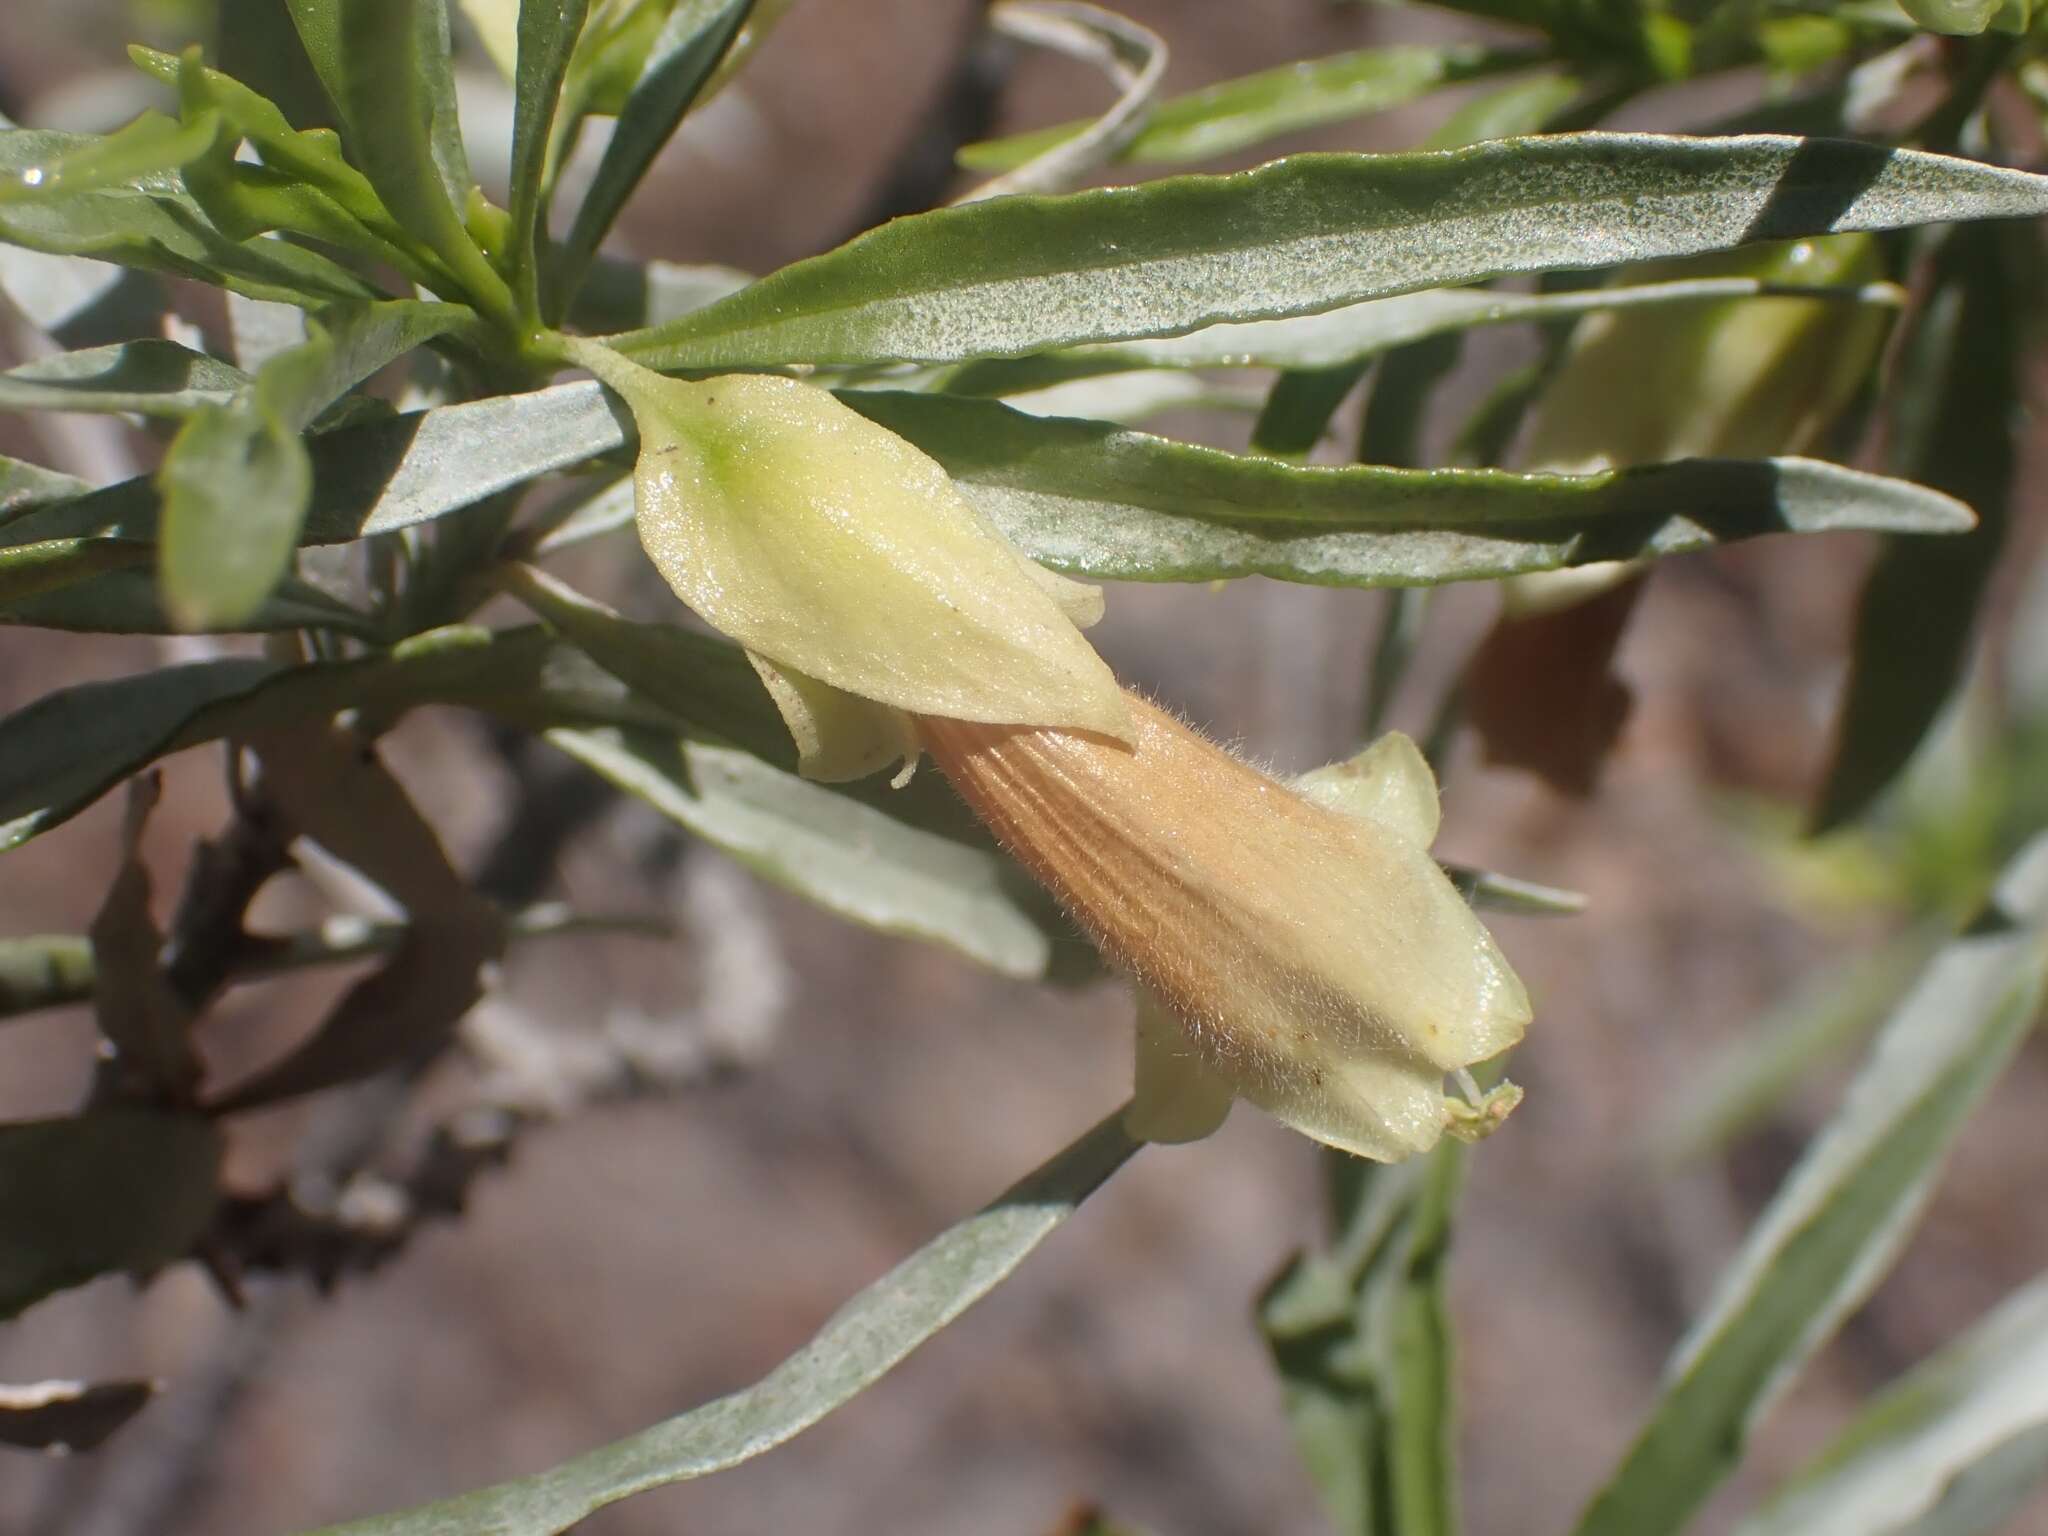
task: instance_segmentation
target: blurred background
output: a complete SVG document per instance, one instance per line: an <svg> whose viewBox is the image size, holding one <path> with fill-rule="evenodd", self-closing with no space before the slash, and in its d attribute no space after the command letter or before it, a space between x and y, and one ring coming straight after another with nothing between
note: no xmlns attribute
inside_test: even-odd
<svg viewBox="0 0 2048 1536"><path fill-rule="evenodd" d="M466 716L424 712L390 738L389 758L462 866L528 898L667 913L683 937L561 940L517 949L481 1022L491 1064L448 1064L379 1144L395 1167L494 1070L521 1105L553 1113L471 1186L466 1210L323 1297L302 1281L253 1280L239 1312L191 1265L140 1291L111 1280L51 1300L0 1332L0 1380L154 1374L169 1384L156 1406L91 1457L0 1459L0 1531L12 1536L267 1536L394 1507L535 1469L753 1380L802 1343L840 1302L1118 1104L1128 1087L1129 1001L1118 985L1066 990L1002 982L941 951L853 929L764 886L538 747L495 738ZM1564 1529L1628 1442L1669 1349L1855 1059L1839 1055L1727 1145L1680 1160L1668 1148L1714 1068L1772 1007L1825 987L1908 919L1917 886L1785 851L1825 760L1865 543L1837 536L1761 542L1657 568L1618 653L1634 707L1596 789L1574 800L1457 742L1446 778L1444 856L1587 893L1585 917L1494 921L1539 1010L1512 1072L1529 1096L1506 1130L1476 1154L1453 1266L1469 1528L1481 1536ZM1166 1536L1323 1531L1250 1310L1266 1280L1319 1226L1317 1149L1241 1107L1217 1137L1145 1152L997 1293L846 1410L742 1469L638 1499L588 1522L597 1535L781 1531L1050 1535L1082 1504ZM1015 131L1098 108L1104 83L1080 65L1039 53L975 54L975 0L808 0L713 107L693 117L621 227L623 251L763 271L831 245L931 188L954 138ZM1355 750L1383 595L1252 582L1114 590L1097 640L1120 674L1277 770L1298 771ZM1905 1261L1764 1427L1749 1473L1715 1503L1704 1530L1822 1443L1850 1406L2033 1273L2048 1253L2048 1207L2038 1197L2048 1058L2035 1043L1969 1129ZM183 42L205 17L179 0L8 0L0 27L0 108L26 124L103 130L146 101L120 44ZM1443 14L1303 0L1124 0L1174 48L1167 92L1336 49L1458 32ZM0 933L82 931L117 864L120 810L114 797L0 864ZM0 1118L60 1111L86 1087L94 1031L84 1012L41 1014L0 1027ZM142 670L167 658L155 642L13 630L0 637L0 710L67 683ZM349 983L348 973L243 987L218 1011L207 1045L223 1071L273 1055ZM362 1105L328 1099L255 1117L231 1149L231 1180L258 1188L362 1125ZM1438 599L1391 723L1421 734L1493 611L1477 588ZM218 756L175 758L147 844L166 901L193 845L227 814ZM102 479L149 463L150 440L98 419L53 445L0 418L0 449ZM651 615L668 599L629 541L580 550L574 580ZM1459 94L1261 150L1413 145L1457 100ZM464 84L475 160L503 160L510 95L475 47ZM1184 415L1158 429L1243 446L1244 417ZM2041 547L2040 465L2022 466L2019 551ZM282 881L255 915L282 925L316 906ZM1925 860L1969 860L1976 845L1934 839ZM2048 1502L2012 1527L2048 1533ZM574 1108L574 1080L607 1102Z"/></svg>

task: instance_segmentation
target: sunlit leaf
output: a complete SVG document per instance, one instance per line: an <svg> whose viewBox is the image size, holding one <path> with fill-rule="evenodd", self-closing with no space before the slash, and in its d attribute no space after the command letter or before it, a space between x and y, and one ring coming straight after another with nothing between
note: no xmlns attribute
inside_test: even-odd
<svg viewBox="0 0 2048 1536"><path fill-rule="evenodd" d="M983 1210L935 1238L841 1308L804 1347L754 1385L539 1474L412 1510L329 1528L323 1536L541 1536L564 1532L602 1507L645 1490L722 1470L775 1448L858 1395L994 1288L1136 1151L1115 1114L1094 1128Z"/></svg>
<svg viewBox="0 0 2048 1536"><path fill-rule="evenodd" d="M1879 1281L1909 1236L1956 1135L2035 1022L2048 976L2048 839L2039 839L2010 864L1992 903L1971 927L1939 953L1888 1022L1840 1109L1791 1172L1722 1277L1714 1297L1674 1354L1647 1421L1613 1477L1580 1521L1579 1536L1653 1536L1678 1531L1737 1463L1751 1428L1811 1356Z"/></svg>
<svg viewBox="0 0 2048 1536"><path fill-rule="evenodd" d="M1045 199L1000 199L898 219L821 256L798 262L691 316L616 340L619 348L649 367L702 370L1013 356L1090 342L1172 335L1206 325L1320 312L1358 301L1500 275L1690 254L1841 229L1887 229L1938 221L2034 217L2048 210L2048 177L1959 159L1854 142L1767 137L1706 139L1591 133L1500 141L1440 155L1301 155L1234 176L1177 178Z"/></svg>

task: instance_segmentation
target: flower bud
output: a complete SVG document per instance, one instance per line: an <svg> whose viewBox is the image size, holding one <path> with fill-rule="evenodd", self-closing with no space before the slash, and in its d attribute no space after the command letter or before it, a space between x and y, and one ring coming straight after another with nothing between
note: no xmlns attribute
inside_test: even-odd
<svg viewBox="0 0 2048 1536"><path fill-rule="evenodd" d="M1235 1094L1318 1140L1367 1157L1392 1161L1430 1148L1445 1128L1496 1117L1513 1092L1473 1112L1452 1106L1443 1079L1514 1045L1531 1015L1525 990L1485 930L1426 851L1437 827L1436 787L1412 742L1392 736L1359 759L1287 787L1232 757L1158 709L1131 696L1132 746L1070 731L1006 728L928 717L917 722L923 744L959 791L1017 858L1056 895L1105 952L1141 983L1138 1092L1130 1128L1153 1139L1188 1139L1213 1129Z"/></svg>

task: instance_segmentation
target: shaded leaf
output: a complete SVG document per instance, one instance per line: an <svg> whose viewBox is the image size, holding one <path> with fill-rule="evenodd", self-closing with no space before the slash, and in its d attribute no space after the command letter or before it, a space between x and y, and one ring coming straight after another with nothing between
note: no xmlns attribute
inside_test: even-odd
<svg viewBox="0 0 2048 1536"><path fill-rule="evenodd" d="M93 487L87 481L25 461L0 456L0 527L25 513L75 498L89 492Z"/></svg>
<svg viewBox="0 0 2048 1536"><path fill-rule="evenodd" d="M121 863L89 930L94 960L94 1012L107 1049L99 1065L99 1087L129 1101L190 1108L202 1068L190 1039L191 1007L177 995L160 961L164 942L150 909L152 883L139 846L143 827L161 792L157 775L146 775L132 781L124 821Z"/></svg>
<svg viewBox="0 0 2048 1536"><path fill-rule="evenodd" d="M649 1489L731 1467L780 1445L866 1389L1001 1282L1138 1148L1122 1131L1120 1114L1103 1121L981 1212L946 1231L841 1308L804 1347L755 1385L545 1472L417 1509L329 1528L325 1536L468 1536L487 1530L498 1536L555 1536L610 1503Z"/></svg>
<svg viewBox="0 0 2048 1536"><path fill-rule="evenodd" d="M1499 275L1688 254L1839 229L1880 229L1959 219L2032 217L2048 210L2048 178L1948 157L1850 142L1757 136L1714 140L1599 133L1500 141L1441 155L1302 155L1234 176L1179 178L1045 199L1001 199L899 219L821 256L790 265L726 300L669 324L617 339L619 349L652 368L704 370L1022 355L1082 343L1176 334L1214 323L1319 312L1357 301Z"/></svg>
<svg viewBox="0 0 2048 1536"><path fill-rule="evenodd" d="M1976 532L1943 548L1891 545L1867 577L1858 608L1851 670L1827 777L1815 807L1813 831L1823 833L1857 817L1894 780L1921 743L1953 691L1968 660L1978 606L2003 549L2021 428L2018 384L2039 245L2030 239L2022 246L1996 227L1967 227L1948 232L1937 257L1936 285L1907 344L1898 372L1904 393L1892 466L1971 505L1980 519Z"/></svg>
<svg viewBox="0 0 2048 1536"><path fill-rule="evenodd" d="M417 636L385 653L357 660L292 666L237 657L170 667L115 680L63 688L0 719L0 850L11 848L74 815L124 778L162 755L234 733L322 718L349 707L389 718L425 702L457 703L487 709L538 729L565 723L659 724L666 718L539 629L500 631L458 627Z"/></svg>
<svg viewBox="0 0 2048 1536"><path fill-rule="evenodd" d="M2048 1474L2048 1281L2036 1280L1885 1389L1863 1409L1834 1442L1738 1528L1738 1536L1883 1536L1910 1532L1953 1536L1998 1530ZM1998 1485L1967 1490L1976 1513L1962 1518L1962 1480L1989 1470Z"/></svg>
<svg viewBox="0 0 2048 1536"><path fill-rule="evenodd" d="M0 373L0 409L135 413L154 416L182 417L207 404L224 404L250 380L240 369L168 340L146 339L58 354Z"/></svg>
<svg viewBox="0 0 2048 1536"><path fill-rule="evenodd" d="M0 547L0 604L12 608L34 599L67 588L101 574L148 563L154 556L147 545L111 538L60 538Z"/></svg>
<svg viewBox="0 0 2048 1536"><path fill-rule="evenodd" d="M0 605L0 624L80 632L165 635L183 632L164 608L154 572L138 568L117 570L66 583L61 589ZM212 632L260 633L296 629L326 630L379 644L386 638L374 618L306 583L288 576L257 610ZM109 559L116 565L152 563L154 556L145 546L132 546L137 552L133 561ZM11 553L0 546L0 563Z"/></svg>
<svg viewBox="0 0 2048 1536"><path fill-rule="evenodd" d="M220 131L218 119L201 119L184 123L150 110L110 135L84 137L37 163L24 166L0 179L0 205L45 201L109 187L118 187L176 169L211 147Z"/></svg>
<svg viewBox="0 0 2048 1536"><path fill-rule="evenodd" d="M56 200L0 206L0 240L58 256L81 256L227 287L252 296L292 303L326 303L375 296L375 287L318 252L277 240L237 239L215 227L190 196L168 178L149 177L136 187L89 191ZM0 130L0 179L15 175L80 142L77 137L38 130Z"/></svg>
<svg viewBox="0 0 2048 1536"><path fill-rule="evenodd" d="M213 1125L195 1117L108 1106L69 1118L0 1124L0 1227L9 1237L0 1247L0 1319L11 1318L42 1297L114 1271L147 1272L184 1255L208 1224L218 1197L219 1140Z"/></svg>
<svg viewBox="0 0 2048 1536"><path fill-rule="evenodd" d="M1736 1465L1751 1428L1803 1365L1886 1272L1926 1202L1949 1146L2036 1019L2048 974L2048 839L2038 839L2009 865L1992 903L1970 928L1938 954L1887 1024L1840 1109L1785 1180L1666 1369L1664 1388L1639 1436L1578 1527L1583 1536L1653 1536L1678 1530Z"/></svg>
<svg viewBox="0 0 2048 1536"><path fill-rule="evenodd" d="M1529 57L1465 45L1434 47L1405 45L1330 54L1225 81L1161 102L1119 157L1137 163L1180 164L1218 158L1285 134L1390 109L1443 86L1527 63ZM957 158L968 169L987 172L1010 170L1078 136L1091 126L1083 120L964 147Z"/></svg>
<svg viewBox="0 0 2048 1536"><path fill-rule="evenodd" d="M589 266L569 306L569 322L580 331L595 334L661 324L735 293L754 280L751 275L734 268L710 264L682 264L657 260L640 263L600 256Z"/></svg>
<svg viewBox="0 0 2048 1536"><path fill-rule="evenodd" d="M155 1382L137 1380L101 1382L49 1381L21 1387L0 1386L0 1444L64 1453L92 1451L146 1407L158 1388Z"/></svg>

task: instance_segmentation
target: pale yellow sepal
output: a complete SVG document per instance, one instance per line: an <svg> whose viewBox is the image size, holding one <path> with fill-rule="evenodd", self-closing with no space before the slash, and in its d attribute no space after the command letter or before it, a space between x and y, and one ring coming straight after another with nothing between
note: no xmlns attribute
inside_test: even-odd
<svg viewBox="0 0 2048 1536"><path fill-rule="evenodd" d="M1348 816L1375 818L1387 824L1401 836L1427 850L1438 834L1441 814L1439 790L1432 769L1414 741L1402 732L1388 732L1364 751L1351 758L1297 776L1293 788L1310 799Z"/></svg>
<svg viewBox="0 0 2048 1536"><path fill-rule="evenodd" d="M851 694L794 671L781 668L750 651L747 657L766 687L797 747L799 775L818 782L844 782L859 779L900 764L913 767L921 754L914 725L904 711Z"/></svg>
<svg viewBox="0 0 2048 1536"><path fill-rule="evenodd" d="M1124 1129L1134 1139L1161 1144L1178 1144L1200 1140L1214 1133L1225 1122L1237 1094L1233 1080L1198 1054L1172 1011L1143 984L1136 986L1135 1052L1133 1098L1124 1115Z"/></svg>
<svg viewBox="0 0 2048 1536"><path fill-rule="evenodd" d="M778 376L738 374L695 383L655 374L594 343L570 341L570 355L625 398L640 430L641 450L635 469L640 537L649 556L681 599L709 623L777 668L912 713L984 722L1055 726L1127 739L1131 723L1114 677L1064 611L1062 599L1089 607L1090 598L1031 566L962 495L939 463L814 385Z"/></svg>

